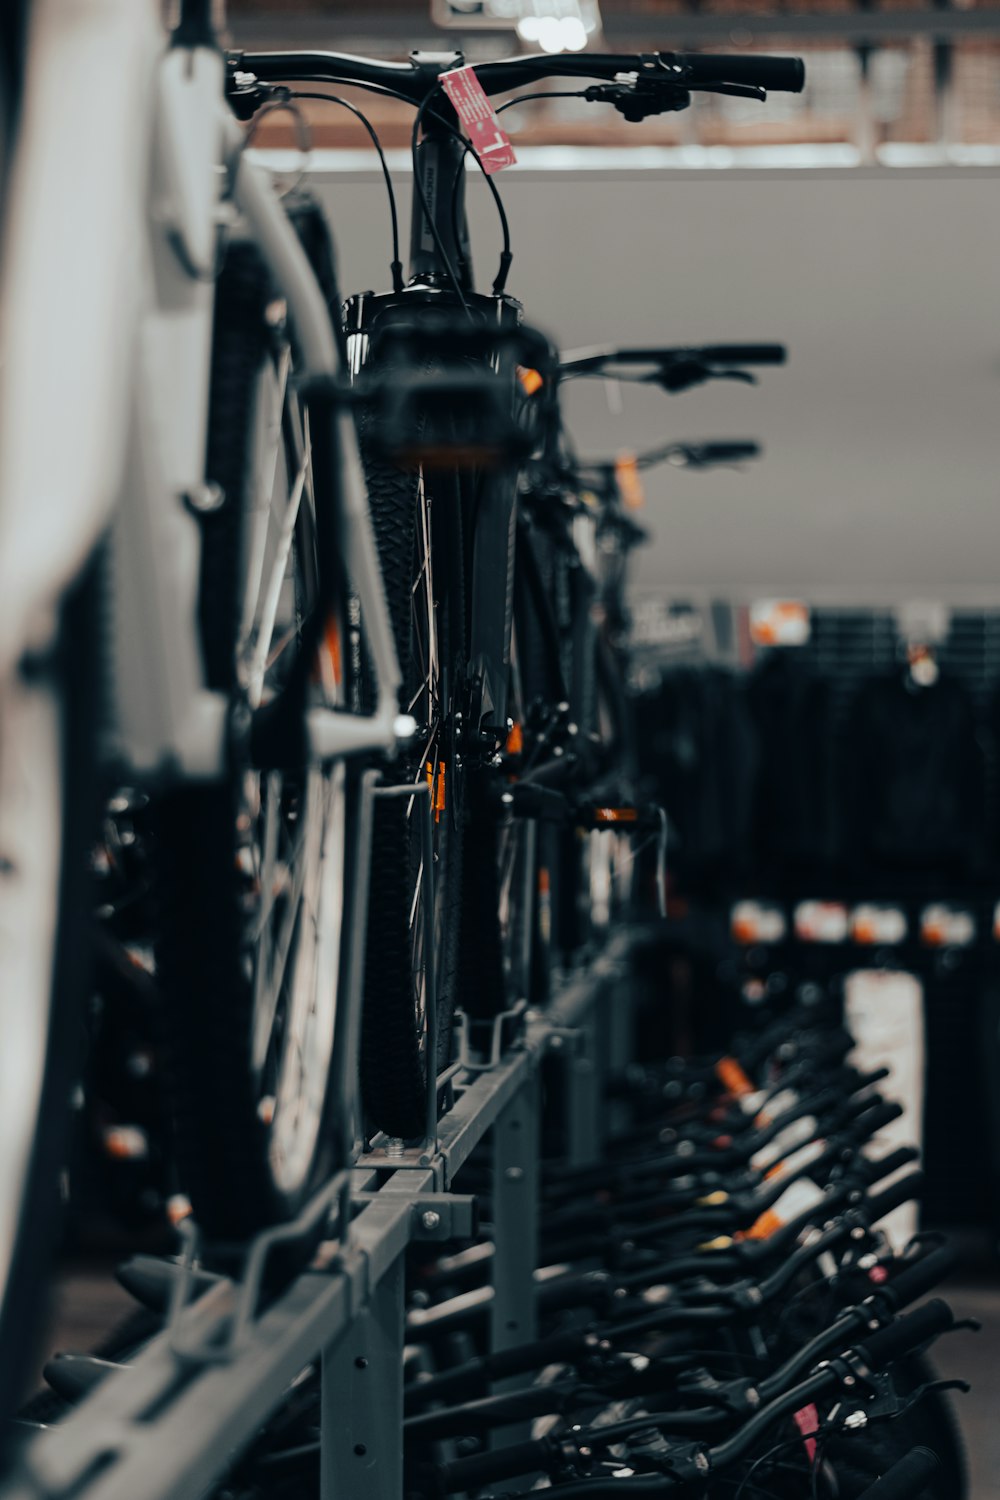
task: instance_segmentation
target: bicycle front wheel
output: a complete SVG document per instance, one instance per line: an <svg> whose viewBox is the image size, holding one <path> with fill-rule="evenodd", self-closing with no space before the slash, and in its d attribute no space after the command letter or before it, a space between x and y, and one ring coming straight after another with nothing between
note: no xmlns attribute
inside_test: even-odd
<svg viewBox="0 0 1000 1500"><path fill-rule="evenodd" d="M199 1224L216 1241L242 1241L265 1226L291 1218L340 1163L346 1127L335 1128L332 1067L338 1010L350 803L345 765L262 771L235 762L221 782L176 788L161 800L158 845L162 913L158 966L164 997L179 1174ZM331 705L343 700L343 621L331 614L315 661L303 663L304 640L317 607L317 547L309 420L294 396L291 332L254 247L232 246L217 290L207 474L222 499L216 511L204 516L200 619L208 685L245 698L251 709L265 704L306 669L306 700Z"/></svg>
<svg viewBox="0 0 1000 1500"><path fill-rule="evenodd" d="M403 707L419 725L412 749L384 776L387 786L420 788L419 795L379 798L373 824L360 1076L369 1129L407 1140L424 1134L430 1070L435 1075L449 1061L456 996L458 936L463 863L463 782L454 752L456 693L464 675L465 607L461 510L457 495L436 492L422 477L373 459L368 438L369 413L362 414L360 433L370 502L388 606L404 681ZM427 913L421 820L427 795L431 801L433 912ZM437 1043L434 1053L429 1045L429 962L434 964ZM427 930L432 932L432 953L428 955Z"/></svg>
<svg viewBox="0 0 1000 1500"><path fill-rule="evenodd" d="M0 1055L0 1094L4 1109L4 1140L0 1169L0 1416L8 1415L18 1399L39 1331L46 1291L46 1270L55 1249L60 1207L59 1172L66 1159L71 1084L83 1050L82 1004L89 975L87 845L96 823L93 795L93 719L97 684L94 594L97 584L94 564L66 598L59 637L50 653L22 665L0 692L0 1013L4 1042Z"/></svg>

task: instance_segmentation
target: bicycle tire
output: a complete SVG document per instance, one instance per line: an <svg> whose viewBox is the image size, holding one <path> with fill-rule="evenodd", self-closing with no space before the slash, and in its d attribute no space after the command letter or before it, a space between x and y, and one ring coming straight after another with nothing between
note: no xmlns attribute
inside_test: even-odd
<svg viewBox="0 0 1000 1500"><path fill-rule="evenodd" d="M435 796L444 763L443 806L433 812L434 864L434 911L437 1043L434 1071L441 1071L450 1058L457 991L458 936L463 864L463 792L452 744L455 698L465 677L466 604L461 505L443 493L449 481L439 481L444 511L418 472L399 469L375 455L372 439L373 412L363 407L358 418L359 440L388 610L403 679L401 709L428 717L418 745L384 773L383 786L402 786L425 780L428 765ZM392 1138L411 1139L423 1135L426 1118L428 1059L419 952L423 905L417 888L421 865L418 802L404 798L377 800L373 816L360 1074L369 1134L380 1130ZM432 685L420 639L421 629L435 630L439 676ZM431 605L419 584L423 565L430 560L435 596ZM439 721L436 733L427 731L436 714Z"/></svg>
<svg viewBox="0 0 1000 1500"><path fill-rule="evenodd" d="M19 1401L40 1333L61 1212L59 1172L66 1160L72 1082L83 1055L83 1008L89 976L89 875L86 852L97 823L94 732L99 694L99 559L95 559L65 599L59 636L51 656L28 670L6 691L0 733L0 943L6 992L16 995L17 1014L5 1032L5 1067L9 1086L4 1089L6 1121L0 1219L7 1227L0 1271L0 1415L8 1416ZM53 856L45 886L20 895L14 888L19 877L37 885L42 863ZM24 722L13 694L28 708L32 734L15 743ZM29 843L24 845L10 812L29 829ZM28 965L29 984L16 968L19 953ZM24 906L24 894L37 913Z"/></svg>
<svg viewBox="0 0 1000 1500"><path fill-rule="evenodd" d="M529 830L528 821L498 815L493 784L496 773L488 769L469 779L465 841L466 872L462 890L459 991L466 1014L475 1021L490 1020L522 1000L541 1004L547 992L547 976L539 971L544 961L538 884L544 867L540 862L536 827ZM530 592L515 571L514 638L508 684L509 713L519 728L538 704L551 704L558 694L541 624ZM518 552L530 543L519 537Z"/></svg>
<svg viewBox="0 0 1000 1500"><path fill-rule="evenodd" d="M240 1244L270 1225L290 1220L341 1164L347 1131L337 1123L332 1067L343 954L340 925L346 887L352 805L342 764L328 772L252 773L235 750L222 781L178 785L160 798L156 852L160 915L157 969L162 996L175 1155L180 1180L200 1227L212 1242ZM266 410L257 400L274 339L272 285L255 246L232 245L217 285L206 476L225 496L220 508L203 517L199 623L208 686L232 694L242 689L237 650L253 577L250 561L258 444L289 467L289 386L284 391L280 429L261 439ZM303 577L316 569L293 549L293 579L281 581L282 599L291 594L289 636L301 629ZM298 1084L287 1055L294 1050L298 1059ZM278 991L264 999L267 978ZM300 499L299 520L309 515Z"/></svg>

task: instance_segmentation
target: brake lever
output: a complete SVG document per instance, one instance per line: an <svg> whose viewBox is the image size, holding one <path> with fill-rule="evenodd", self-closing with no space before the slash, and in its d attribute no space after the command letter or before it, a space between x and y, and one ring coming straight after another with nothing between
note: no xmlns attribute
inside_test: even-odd
<svg viewBox="0 0 1000 1500"><path fill-rule="evenodd" d="M629 122L638 123L651 116L684 110L691 104L690 90L676 83L657 78L638 76L634 78L620 78L613 83L591 85L583 93L584 100L609 103Z"/></svg>
<svg viewBox="0 0 1000 1500"><path fill-rule="evenodd" d="M696 85L697 91L701 93L710 93L735 97L752 99L761 102L766 102L767 96L765 89L756 85L719 82Z"/></svg>
<svg viewBox="0 0 1000 1500"><path fill-rule="evenodd" d="M755 375L748 371L734 368L722 369L691 359L663 365L648 374L639 378L638 383L656 384L669 393L677 393L713 379L726 379L754 385L758 383Z"/></svg>

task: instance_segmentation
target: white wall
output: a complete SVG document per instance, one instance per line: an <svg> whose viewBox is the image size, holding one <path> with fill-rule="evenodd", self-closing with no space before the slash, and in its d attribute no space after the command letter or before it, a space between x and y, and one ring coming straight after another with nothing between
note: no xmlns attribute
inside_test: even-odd
<svg viewBox="0 0 1000 1500"><path fill-rule="evenodd" d="M564 347L596 342L785 340L791 352L787 368L764 372L758 389L719 384L677 398L629 387L622 415L611 412L603 386L574 387L568 411L582 451L595 456L671 438L756 437L767 446L764 461L742 473L700 474L672 470L649 477L646 520L656 535L637 572L639 590L740 599L773 591L841 602L935 596L953 603L1000 603L1000 175L993 170L937 169L683 171L655 169L537 171L517 168L498 179L511 221L516 260L509 288L525 302L529 319L553 333ZM384 192L372 173L315 174L335 225L344 290L385 289L388 237ZM492 279L498 240L495 216L482 184L470 182L479 281ZM402 199L410 179L400 174Z"/></svg>

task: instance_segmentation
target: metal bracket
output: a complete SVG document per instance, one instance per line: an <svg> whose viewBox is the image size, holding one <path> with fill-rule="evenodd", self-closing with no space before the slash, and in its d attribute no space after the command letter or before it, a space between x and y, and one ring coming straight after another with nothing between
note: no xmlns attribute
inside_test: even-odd
<svg viewBox="0 0 1000 1500"><path fill-rule="evenodd" d="M527 1000L521 1000L511 1009L499 1013L491 1022L490 1041L486 1062L478 1061L471 1050L470 1037L473 1023L464 1011L457 1012L459 1040L459 1062L461 1070L476 1074L491 1071L500 1065L504 1057L505 1026L509 1023L513 1032L517 1023L525 1016L528 1009Z"/></svg>
<svg viewBox="0 0 1000 1500"><path fill-rule="evenodd" d="M584 1050L585 1035L581 1027L566 1027L552 1026L545 1029L545 1043L548 1050L576 1055Z"/></svg>
<svg viewBox="0 0 1000 1500"><path fill-rule="evenodd" d="M422 1194L414 1199L412 1205L412 1240L441 1241L472 1238L478 1231L478 1200L474 1195L433 1192ZM380 1194L372 1192L354 1194L354 1202L361 1206L379 1200Z"/></svg>
<svg viewBox="0 0 1000 1500"><path fill-rule="evenodd" d="M173 1354L188 1364L224 1364L234 1361L247 1345L260 1302L264 1277L272 1254L280 1246L304 1242L329 1220L335 1204L340 1204L341 1229L346 1232L351 1215L344 1217L345 1191L349 1186L353 1168L345 1168L329 1180L298 1217L287 1223L270 1228L256 1236L246 1248L242 1275L236 1284L237 1298L226 1338L189 1337L185 1317L202 1242L201 1232L192 1218L184 1219L178 1227L184 1243L182 1260L172 1290L167 1326Z"/></svg>

